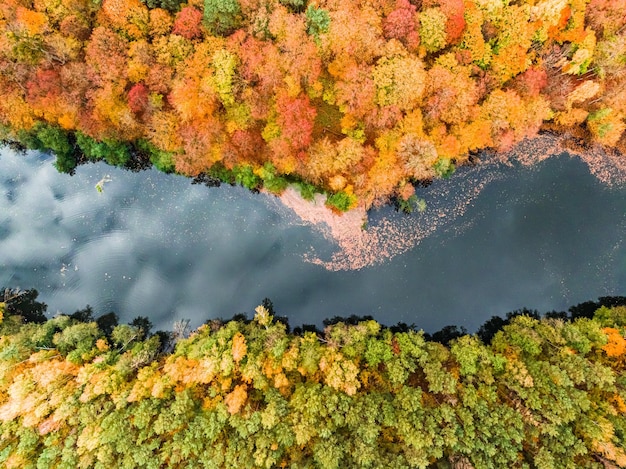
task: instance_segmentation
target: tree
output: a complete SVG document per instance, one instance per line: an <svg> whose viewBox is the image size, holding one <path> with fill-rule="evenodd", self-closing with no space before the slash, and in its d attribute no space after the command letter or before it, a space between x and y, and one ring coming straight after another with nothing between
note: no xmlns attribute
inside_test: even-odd
<svg viewBox="0 0 626 469"><path fill-rule="evenodd" d="M320 8L317 8L311 4L308 7L306 11L307 33L315 38L319 38L320 34L324 34L329 31L330 23L330 17L328 11Z"/></svg>
<svg viewBox="0 0 626 469"><path fill-rule="evenodd" d="M300 96L296 98L292 98L286 95L280 95L277 100L276 109L278 114L277 121L280 128L281 138L285 139L295 151L300 151L308 147L311 142L316 110L311 104L308 96Z"/></svg>
<svg viewBox="0 0 626 469"><path fill-rule="evenodd" d="M377 92L376 101L379 106L387 106L391 105L396 106L402 110L409 110L419 105L425 88L426 75L423 69L423 63L418 59L414 57L391 56L382 58L377 64L372 73Z"/></svg>
<svg viewBox="0 0 626 469"><path fill-rule="evenodd" d="M427 52L435 52L445 47L447 42L447 38L445 26L447 19L444 13L439 8L428 8L428 9L421 11L419 15L420 25L420 44L425 48Z"/></svg>
<svg viewBox="0 0 626 469"><path fill-rule="evenodd" d="M409 50L416 50L420 42L420 37L417 29L416 14L417 8L408 2L408 0L398 0L396 3L396 8L385 17L382 25L384 34L387 39L397 39L403 42Z"/></svg>
<svg viewBox="0 0 626 469"><path fill-rule="evenodd" d="M190 40L201 38L203 34L201 26L202 18L202 13L197 9L191 6L187 6L178 13L174 22L172 33L174 34L178 34Z"/></svg>
<svg viewBox="0 0 626 469"><path fill-rule="evenodd" d="M46 321L45 315L47 308L46 303L36 301L39 292L35 289L26 290L12 289L4 288L3 308L4 317L13 316L21 316L24 322L42 323Z"/></svg>
<svg viewBox="0 0 626 469"><path fill-rule="evenodd" d="M148 32L149 22L150 21L148 9L138 0L103 0L102 5L102 11L112 27L121 32L124 32L134 39L139 39L146 36Z"/></svg>
<svg viewBox="0 0 626 469"><path fill-rule="evenodd" d="M205 26L211 33L221 35L227 35L237 28L240 21L241 8L238 0L204 0L204 22Z"/></svg>

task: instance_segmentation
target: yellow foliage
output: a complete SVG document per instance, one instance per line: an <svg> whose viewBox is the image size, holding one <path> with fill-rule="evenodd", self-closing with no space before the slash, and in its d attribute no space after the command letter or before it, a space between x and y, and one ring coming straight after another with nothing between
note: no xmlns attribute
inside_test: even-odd
<svg viewBox="0 0 626 469"><path fill-rule="evenodd" d="M102 11L105 13L112 25L116 27L124 30L132 37L137 39L143 37L148 31L150 21L150 17L147 7L138 0L104 0L102 6Z"/></svg>
<svg viewBox="0 0 626 469"><path fill-rule="evenodd" d="M15 453L13 453L5 462L6 469L21 469L29 466L29 461L22 456Z"/></svg>
<svg viewBox="0 0 626 469"><path fill-rule="evenodd" d="M626 404L622 398L619 394L615 394L612 399L615 405L617 411L623 414L626 414Z"/></svg>
<svg viewBox="0 0 626 469"><path fill-rule="evenodd" d="M422 61L414 57L404 57L395 56L391 57L386 57L380 60L374 69L372 75L377 91L376 101L380 106L395 105L404 110L411 110L420 102L424 91L427 75L423 68Z"/></svg>
<svg viewBox="0 0 626 469"><path fill-rule="evenodd" d="M21 96L11 93L7 93L0 102L0 120L9 124L12 129L16 130L28 130L32 128L35 122L32 109Z"/></svg>
<svg viewBox="0 0 626 469"><path fill-rule="evenodd" d="M193 384L197 382L199 377L197 372L200 370L198 361L180 356L173 361L169 361L163 366L164 373L170 377L173 383L180 382L187 385Z"/></svg>
<svg viewBox="0 0 626 469"><path fill-rule="evenodd" d="M585 121L589 114L586 110L579 108L574 108L565 111L559 112L554 115L554 120L557 124L569 127L579 124Z"/></svg>
<svg viewBox="0 0 626 469"><path fill-rule="evenodd" d="M149 14L149 31L152 36L159 36L168 34L173 24L173 20L170 14L166 10L159 8L150 9Z"/></svg>
<svg viewBox="0 0 626 469"><path fill-rule="evenodd" d="M61 127L66 130L74 130L76 127L77 122L76 115L73 113L65 113L58 117L58 122Z"/></svg>
<svg viewBox="0 0 626 469"><path fill-rule="evenodd" d="M174 112L156 111L153 117L149 135L151 142L158 148L165 151L174 153L179 151L183 147L183 143L178 131L180 119Z"/></svg>
<svg viewBox="0 0 626 469"><path fill-rule="evenodd" d="M291 384L290 380L287 378L285 374L281 372L277 374L274 378L274 386L279 389L284 389L288 388Z"/></svg>
<svg viewBox="0 0 626 469"><path fill-rule="evenodd" d="M581 84L574 89L569 95L567 99L567 107L571 106L575 103L585 101L595 96L599 92L601 88L600 84L594 81L590 80L586 80Z"/></svg>
<svg viewBox="0 0 626 469"><path fill-rule="evenodd" d="M341 353L332 349L328 349L325 354L321 359L319 365L320 370L324 376L324 380L326 384L349 395L354 395L361 386L361 384L358 378L359 373L359 369L353 361L345 358Z"/></svg>
<svg viewBox="0 0 626 469"><path fill-rule="evenodd" d="M95 424L86 426L78 437L76 445L79 450L83 449L88 451L92 451L97 448L100 442L100 436L102 429L99 425Z"/></svg>

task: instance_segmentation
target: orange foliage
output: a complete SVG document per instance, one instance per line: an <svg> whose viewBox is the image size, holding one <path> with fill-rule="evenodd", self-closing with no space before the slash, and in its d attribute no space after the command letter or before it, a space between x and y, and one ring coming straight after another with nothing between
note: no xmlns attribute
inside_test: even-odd
<svg viewBox="0 0 626 469"><path fill-rule="evenodd" d="M626 352L626 340L623 336L617 329L613 328L604 328L603 330L606 335L608 340L607 344L602 347L608 357L619 357L623 356Z"/></svg>
<svg viewBox="0 0 626 469"><path fill-rule="evenodd" d="M239 413L246 401L248 396L247 391L247 387L244 385L238 385L225 397L224 402L226 404L228 411L231 415Z"/></svg>
<svg viewBox="0 0 626 469"><path fill-rule="evenodd" d="M158 36L162 36L168 34L172 28L173 20L169 12L163 9L158 8L149 10L149 32L152 37Z"/></svg>
<svg viewBox="0 0 626 469"><path fill-rule="evenodd" d="M32 36L42 33L47 24L47 17L42 13L38 12L19 6L16 11L16 20L18 25L25 29L26 33Z"/></svg>
<svg viewBox="0 0 626 469"><path fill-rule="evenodd" d="M147 7L139 0L103 0L102 11L107 19L113 27L126 31L132 37L137 39L143 37L147 33L150 19Z"/></svg>
<svg viewBox="0 0 626 469"><path fill-rule="evenodd" d="M236 363L238 363L246 356L247 350L246 342L245 338L242 334L238 332L233 338L232 351L233 358Z"/></svg>
<svg viewBox="0 0 626 469"><path fill-rule="evenodd" d="M622 30L626 23L619 0L587 0L506 2L459 0L323 0L313 5L316 18L283 1L241 0L240 28L226 37L208 35L202 24L203 0L185 2L177 13L147 7L143 0L62 1L52 0L6 0L0 4L0 23L4 30L0 37L0 121L11 137L43 121L70 131L78 130L96 139L109 138L130 141L145 137L158 148L173 153L177 171L195 175L221 160L229 168L246 163L257 167L270 160L280 174L292 174L332 189L353 190L369 205L399 191L408 195L407 178L432 178L434 160L443 157L462 163L469 152L490 146L505 149L535 132L549 119L562 128L583 127L589 140L610 146L624 145L626 124Z"/></svg>

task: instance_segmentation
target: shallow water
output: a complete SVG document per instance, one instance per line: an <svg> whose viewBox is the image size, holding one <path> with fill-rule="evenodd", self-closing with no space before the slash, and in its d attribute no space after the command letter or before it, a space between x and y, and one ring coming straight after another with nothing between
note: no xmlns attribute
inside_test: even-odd
<svg viewBox="0 0 626 469"><path fill-rule="evenodd" d="M427 201L427 211L403 217L388 207L371 213L365 244L350 249L324 237L324 230L306 224L274 197L228 186L215 189L191 185L189 179L157 172L132 173L100 164L81 166L73 177L55 172L49 156L33 152L21 156L4 147L0 153L0 286L37 288L51 315L58 311L72 312L91 303L97 315L115 310L124 322L138 315L149 316L157 329L170 329L174 319L190 318L195 326L210 318L251 311L265 296L272 299L278 313L288 316L292 325L315 323L336 315L369 314L385 324L412 323L432 332L448 324L464 325L470 332L491 316L524 307L548 311L606 295L626 295L626 184L606 185L592 175L584 162L564 154L530 166L489 164L460 169L450 180L438 181L418 194ZM94 186L108 175L101 194Z"/></svg>

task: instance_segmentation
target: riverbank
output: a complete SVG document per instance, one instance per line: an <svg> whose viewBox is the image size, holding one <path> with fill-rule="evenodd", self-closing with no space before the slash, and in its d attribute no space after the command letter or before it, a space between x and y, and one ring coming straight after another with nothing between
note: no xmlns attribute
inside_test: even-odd
<svg viewBox="0 0 626 469"><path fill-rule="evenodd" d="M441 188L440 198L447 197L451 202L445 207L426 207L428 214L414 214L413 219L388 221L370 224L369 217L375 210L366 211L362 206L341 214L328 208L323 195L318 194L313 201L305 199L292 187L286 190L278 199L289 208L305 223L311 225L337 246L337 251L331 260L323 260L311 255L310 261L331 270L354 270L383 262L412 248L440 226L463 215L472 202L493 179L499 177L491 171L499 165L512 166L518 164L528 167L536 165L549 158L567 154L584 162L593 176L607 186L624 186L626 182L626 157L617 150L588 144L572 135L545 132L516 144L508 151L486 152L473 158L470 166L458 169L469 169L463 176L470 179L472 187L461 191L465 198ZM414 219L421 219L421 224Z"/></svg>

